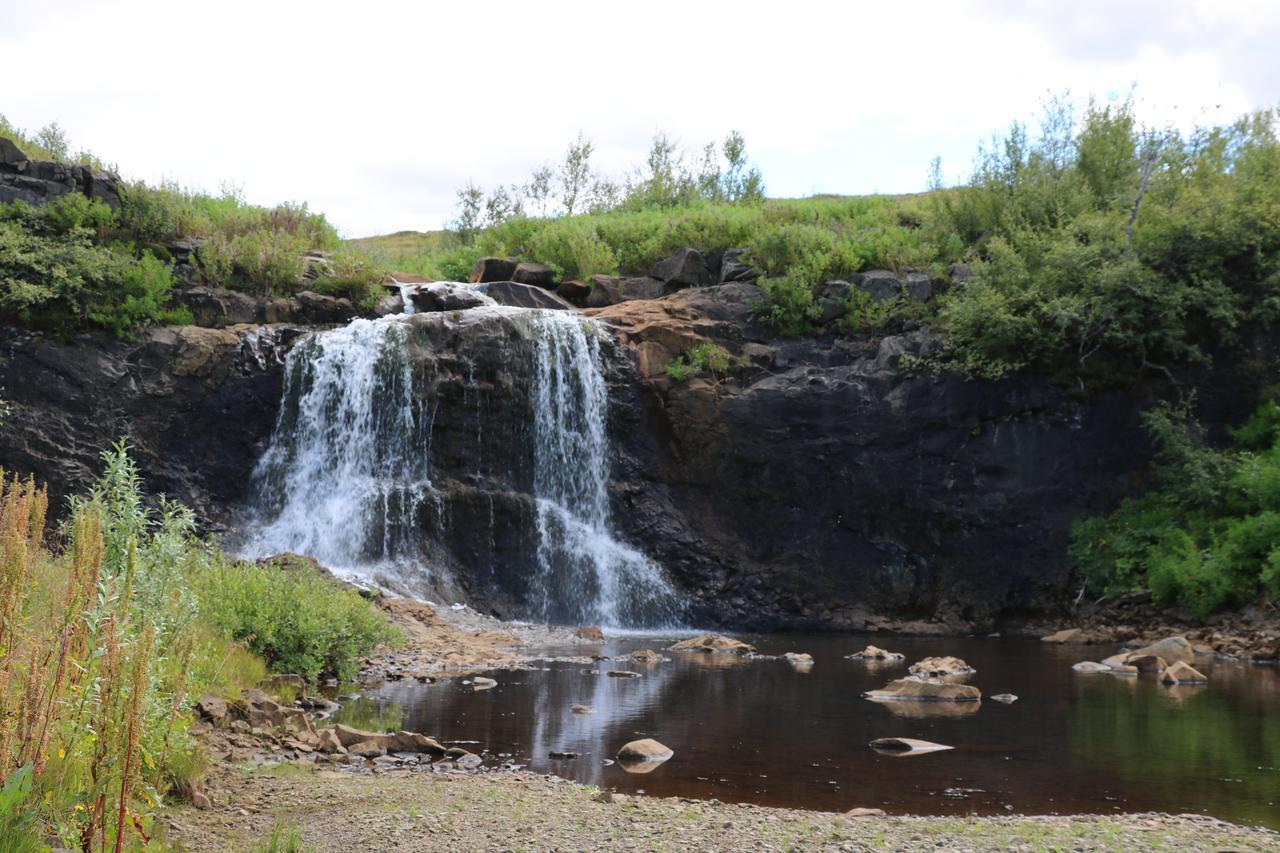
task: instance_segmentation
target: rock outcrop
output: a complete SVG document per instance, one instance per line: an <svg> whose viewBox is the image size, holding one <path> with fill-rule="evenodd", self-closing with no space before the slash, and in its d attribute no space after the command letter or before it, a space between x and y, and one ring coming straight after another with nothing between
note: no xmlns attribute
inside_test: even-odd
<svg viewBox="0 0 1280 853"><path fill-rule="evenodd" d="M115 174L88 166L67 164L31 159L12 140L0 136L0 202L23 201L32 204L41 204L73 192L77 192L115 208L121 207L120 178Z"/></svg>

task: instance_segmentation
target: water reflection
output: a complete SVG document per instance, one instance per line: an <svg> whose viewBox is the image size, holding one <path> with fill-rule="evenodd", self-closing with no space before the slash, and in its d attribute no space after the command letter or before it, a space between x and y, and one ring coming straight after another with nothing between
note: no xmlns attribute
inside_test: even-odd
<svg viewBox="0 0 1280 853"><path fill-rule="evenodd" d="M498 685L479 694L448 680L432 686L398 683L375 691L371 704L403 708L403 726L450 741L474 740L492 755L508 754L533 769L616 790L836 810L875 805L890 811L940 814L1159 811L1202 811L1227 819L1280 826L1280 682L1273 669L1197 661L1212 681L1207 687L1166 688L1150 676L1125 679L1074 674L1070 664L1099 654L1096 647L1063 647L1016 640L894 639L910 662L932 654L957 654L978 669L968 680L987 694L1014 693L1019 702L869 702L860 695L902 672L843 657L865 645L865 638L830 636L745 637L766 654L807 651L816 659L809 672L799 672L784 660L750 660L731 654L667 654L672 660L645 667L632 663L550 664L541 671L492 671ZM674 758L637 777L610 761L624 742L652 736L674 750ZM910 737L951 745L956 749L906 760L874 753L866 744L879 737ZM667 645L649 637L608 643L610 655ZM609 678L606 670L626 667L644 674L640 679ZM551 759L550 753L578 753L576 759ZM594 708L593 714L572 713L574 704Z"/></svg>

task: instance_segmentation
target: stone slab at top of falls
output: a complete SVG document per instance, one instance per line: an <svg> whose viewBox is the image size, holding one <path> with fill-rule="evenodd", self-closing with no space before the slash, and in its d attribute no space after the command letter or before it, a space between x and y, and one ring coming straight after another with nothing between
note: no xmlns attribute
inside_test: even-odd
<svg viewBox="0 0 1280 853"><path fill-rule="evenodd" d="M356 320L342 328L310 334L291 349L275 431L255 471L255 494L240 551L248 557L291 551L311 555L327 566L406 593L449 599L471 596L513 616L565 623L652 627L672 624L678 617L678 601L656 564L614 535L608 489L610 461L606 351L614 345L602 325L573 314L482 304L468 310Z"/></svg>

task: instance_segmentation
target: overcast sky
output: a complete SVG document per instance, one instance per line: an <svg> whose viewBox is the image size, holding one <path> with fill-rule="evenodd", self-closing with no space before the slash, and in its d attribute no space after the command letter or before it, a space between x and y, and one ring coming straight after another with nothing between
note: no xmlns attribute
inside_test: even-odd
<svg viewBox="0 0 1280 853"><path fill-rule="evenodd" d="M212 190L234 181L253 202L304 201L327 214L346 236L437 228L453 213L455 189L469 179L483 185L522 181L537 164L556 160L580 129L597 144L596 165L617 172L640 162L656 130L693 147L740 128L773 196L922 190L932 156L940 154L947 179L965 174L978 143L1016 119L1032 119L1046 93L1068 90L1077 97L1123 95L1134 85L1144 121L1182 127L1280 103L1280 3L1275 0L1081 0L858 3L763 2L436 2L228 0L201 4L168 0L0 0L0 113L29 130L56 119L73 139L136 178L166 178Z"/></svg>

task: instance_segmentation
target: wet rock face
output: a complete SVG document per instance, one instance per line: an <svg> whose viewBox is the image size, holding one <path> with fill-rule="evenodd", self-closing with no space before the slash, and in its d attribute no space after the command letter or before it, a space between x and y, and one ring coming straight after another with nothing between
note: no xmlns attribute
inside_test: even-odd
<svg viewBox="0 0 1280 853"><path fill-rule="evenodd" d="M714 623L862 628L876 615L935 621L956 630L1051 606L1063 598L1069 577L1066 548L1072 520L1112 504L1127 472L1141 469L1144 441L1134 400L1117 394L1079 400L1033 376L992 383L908 373L898 367L902 356L937 344L923 332L856 346L836 342L771 340L749 322L754 286L736 284L689 290L657 301L625 303L595 313L615 326L632 356L635 378L615 393L614 464L615 517L629 540L643 543ZM750 364L727 381L672 382L661 369L671 357L709 339Z"/></svg>
<svg viewBox="0 0 1280 853"><path fill-rule="evenodd" d="M130 442L150 493L163 493L188 503L204 524L216 528L229 520L231 507L239 500L272 425L281 389L281 368L286 347L302 331L294 326L221 328L169 327L148 330L132 343L84 334L65 346L18 329L0 328L0 388L9 405L0 432L0 468L35 476L49 486L53 511L60 512L67 497L88 487L101 472L99 454L118 438Z"/></svg>

